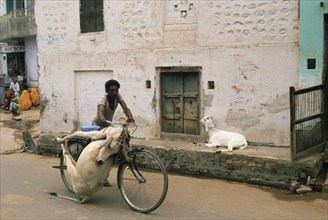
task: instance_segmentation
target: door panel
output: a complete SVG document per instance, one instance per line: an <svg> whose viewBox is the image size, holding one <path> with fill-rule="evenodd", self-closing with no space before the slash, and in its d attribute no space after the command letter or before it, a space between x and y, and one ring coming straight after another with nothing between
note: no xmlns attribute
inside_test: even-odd
<svg viewBox="0 0 328 220"><path fill-rule="evenodd" d="M328 122L327 118L328 112L328 74L328 14L325 14L324 17L324 62L323 67L324 85L326 86L325 93L325 118L325 138L327 141L328 137Z"/></svg>
<svg viewBox="0 0 328 220"><path fill-rule="evenodd" d="M181 93L182 77L171 73L168 73L163 75L162 79L163 83L163 121L163 131L173 133L183 133L182 116L182 111L183 107L181 104L181 99L182 95Z"/></svg>
<svg viewBox="0 0 328 220"><path fill-rule="evenodd" d="M197 72L172 72L168 73L162 73L162 89L163 87L162 100L163 105L162 108L162 132L177 133L192 134L196 135L199 134L199 125L198 121L199 111L198 76Z"/></svg>

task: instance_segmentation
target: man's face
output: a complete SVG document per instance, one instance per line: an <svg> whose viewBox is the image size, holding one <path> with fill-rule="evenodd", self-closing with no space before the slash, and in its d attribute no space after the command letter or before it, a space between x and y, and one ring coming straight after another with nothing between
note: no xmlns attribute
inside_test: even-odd
<svg viewBox="0 0 328 220"><path fill-rule="evenodd" d="M113 97L118 95L118 90L120 89L116 86L112 86L109 88L110 89L106 91L108 95Z"/></svg>

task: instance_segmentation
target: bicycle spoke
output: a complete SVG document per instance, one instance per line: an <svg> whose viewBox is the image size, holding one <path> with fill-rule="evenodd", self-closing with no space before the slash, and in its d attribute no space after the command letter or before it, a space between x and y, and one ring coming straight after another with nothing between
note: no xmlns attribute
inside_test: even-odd
<svg viewBox="0 0 328 220"><path fill-rule="evenodd" d="M133 162L129 165L124 165L124 167L120 169L119 178L119 184L121 192L125 200L130 207L136 211L146 213L150 212L154 210L160 206L164 200L167 192L168 184L167 174L165 168L157 157L152 153L144 150L136 152L133 158ZM130 169L125 168L129 167Z"/></svg>

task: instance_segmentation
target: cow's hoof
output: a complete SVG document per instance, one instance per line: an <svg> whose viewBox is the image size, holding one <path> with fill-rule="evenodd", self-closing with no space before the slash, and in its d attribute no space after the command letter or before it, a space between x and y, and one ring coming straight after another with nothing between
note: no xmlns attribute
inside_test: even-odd
<svg viewBox="0 0 328 220"><path fill-rule="evenodd" d="M107 179L103 184L104 187L111 187L112 186Z"/></svg>
<svg viewBox="0 0 328 220"><path fill-rule="evenodd" d="M101 160L96 160L97 164L102 165L104 162Z"/></svg>

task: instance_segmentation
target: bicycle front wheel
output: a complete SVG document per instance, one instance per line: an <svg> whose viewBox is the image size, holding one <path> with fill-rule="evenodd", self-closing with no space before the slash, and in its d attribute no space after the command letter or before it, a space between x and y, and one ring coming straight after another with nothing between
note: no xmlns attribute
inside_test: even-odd
<svg viewBox="0 0 328 220"><path fill-rule="evenodd" d="M138 212L144 213L148 213L153 211L159 207L163 202L166 196L168 188L168 177L167 172L164 166L161 161L154 153L144 150L138 150L133 152L132 163L124 163L120 165L118 172L118 185L122 195L125 201L129 207Z"/></svg>
<svg viewBox="0 0 328 220"><path fill-rule="evenodd" d="M65 157L62 153L60 156L60 171L63 182L66 187L70 192L74 193L71 183L67 177L67 169ZM68 146L70 154L71 154L75 161L77 161L81 153L85 146L85 143L82 143L78 141L70 141L69 143L68 141Z"/></svg>

